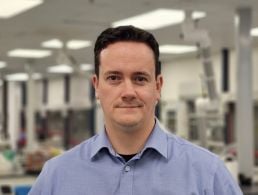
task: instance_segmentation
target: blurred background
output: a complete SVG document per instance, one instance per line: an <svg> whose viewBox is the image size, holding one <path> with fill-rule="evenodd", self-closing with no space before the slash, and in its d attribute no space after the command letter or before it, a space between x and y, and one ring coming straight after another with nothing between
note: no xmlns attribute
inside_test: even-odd
<svg viewBox="0 0 258 195"><path fill-rule="evenodd" d="M164 85L161 99L156 109L156 116L169 131L209 150L220 156L236 181L240 184L245 194L258 194L258 76L258 0L219 0L215 1L205 0L108 0L0 0L0 189L0 195L27 193L41 169L45 161L65 151L97 133L103 125L103 116L99 103L95 99L90 79L94 71L93 56L94 43L99 33L108 27L123 25L133 25L147 30L154 34L160 44L160 48Z"/></svg>

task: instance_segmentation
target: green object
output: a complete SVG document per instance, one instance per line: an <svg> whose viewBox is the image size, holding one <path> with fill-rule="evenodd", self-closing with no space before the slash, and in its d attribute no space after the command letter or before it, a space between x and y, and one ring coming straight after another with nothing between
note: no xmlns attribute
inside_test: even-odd
<svg viewBox="0 0 258 195"><path fill-rule="evenodd" d="M3 151L3 155L7 160L12 161L13 161L13 160L15 157L15 152L12 150L8 149L8 150Z"/></svg>

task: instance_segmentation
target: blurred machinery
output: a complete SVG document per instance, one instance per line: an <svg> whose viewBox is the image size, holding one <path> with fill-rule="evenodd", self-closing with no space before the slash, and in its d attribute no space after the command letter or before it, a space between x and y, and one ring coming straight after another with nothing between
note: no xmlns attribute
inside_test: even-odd
<svg viewBox="0 0 258 195"><path fill-rule="evenodd" d="M232 154L227 151L225 153L225 142L223 130L224 130L224 115L221 101L218 95L216 85L212 61L211 54L211 40L207 30L198 28L198 20L194 20L191 11L185 11L185 19L182 25L182 29L181 38L185 41L194 44L198 47L199 56L202 62L203 66L203 75L201 79L202 89L202 97L198 97L195 101L196 121L197 122L198 138L200 142L200 145L220 155L223 160L235 179L238 180L238 164L236 160L236 155Z"/></svg>
<svg viewBox="0 0 258 195"><path fill-rule="evenodd" d="M198 20L194 20L192 17L192 11L185 11L185 19L182 25L182 29L181 38L185 41L194 44L198 47L199 56L202 62L203 66L202 89L202 97L197 98L195 102L199 139L202 146L207 148L223 146L223 142L218 142L218 137L221 141L225 140L221 137L223 136L222 130L223 126L223 117L220 99L219 99L216 87L214 72L212 64L211 55L211 42L210 37L207 30L198 28Z"/></svg>

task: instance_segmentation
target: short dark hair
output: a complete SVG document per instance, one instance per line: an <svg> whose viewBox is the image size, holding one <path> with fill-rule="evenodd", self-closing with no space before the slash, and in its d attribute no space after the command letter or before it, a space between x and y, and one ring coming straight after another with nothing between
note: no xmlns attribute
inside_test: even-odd
<svg viewBox="0 0 258 195"><path fill-rule="evenodd" d="M97 39L95 43L94 53L95 73L98 77L99 76L100 56L101 51L106 48L111 44L118 42L125 41L132 41L144 43L151 48L152 52L153 51L155 63L155 76L157 77L161 72L161 64L159 60L159 45L154 36L150 33L146 31L135 27L130 25L128 26L121 26L113 28L108 28L101 33L97 38Z"/></svg>

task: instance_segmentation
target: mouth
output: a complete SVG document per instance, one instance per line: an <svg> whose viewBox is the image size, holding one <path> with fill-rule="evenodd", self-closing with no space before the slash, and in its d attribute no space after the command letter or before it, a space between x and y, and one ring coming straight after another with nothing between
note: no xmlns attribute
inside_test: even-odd
<svg viewBox="0 0 258 195"><path fill-rule="evenodd" d="M118 103L114 104L114 108L125 109L138 109L144 107L144 106L143 102L137 101L127 101L129 102L123 101L119 101L121 102L116 102Z"/></svg>
<svg viewBox="0 0 258 195"><path fill-rule="evenodd" d="M141 104L119 104L114 107L116 108L122 108L126 109L135 108L140 108L144 106Z"/></svg>
<svg viewBox="0 0 258 195"><path fill-rule="evenodd" d="M117 108L139 108L143 106L138 105L134 105L136 106L117 106Z"/></svg>

